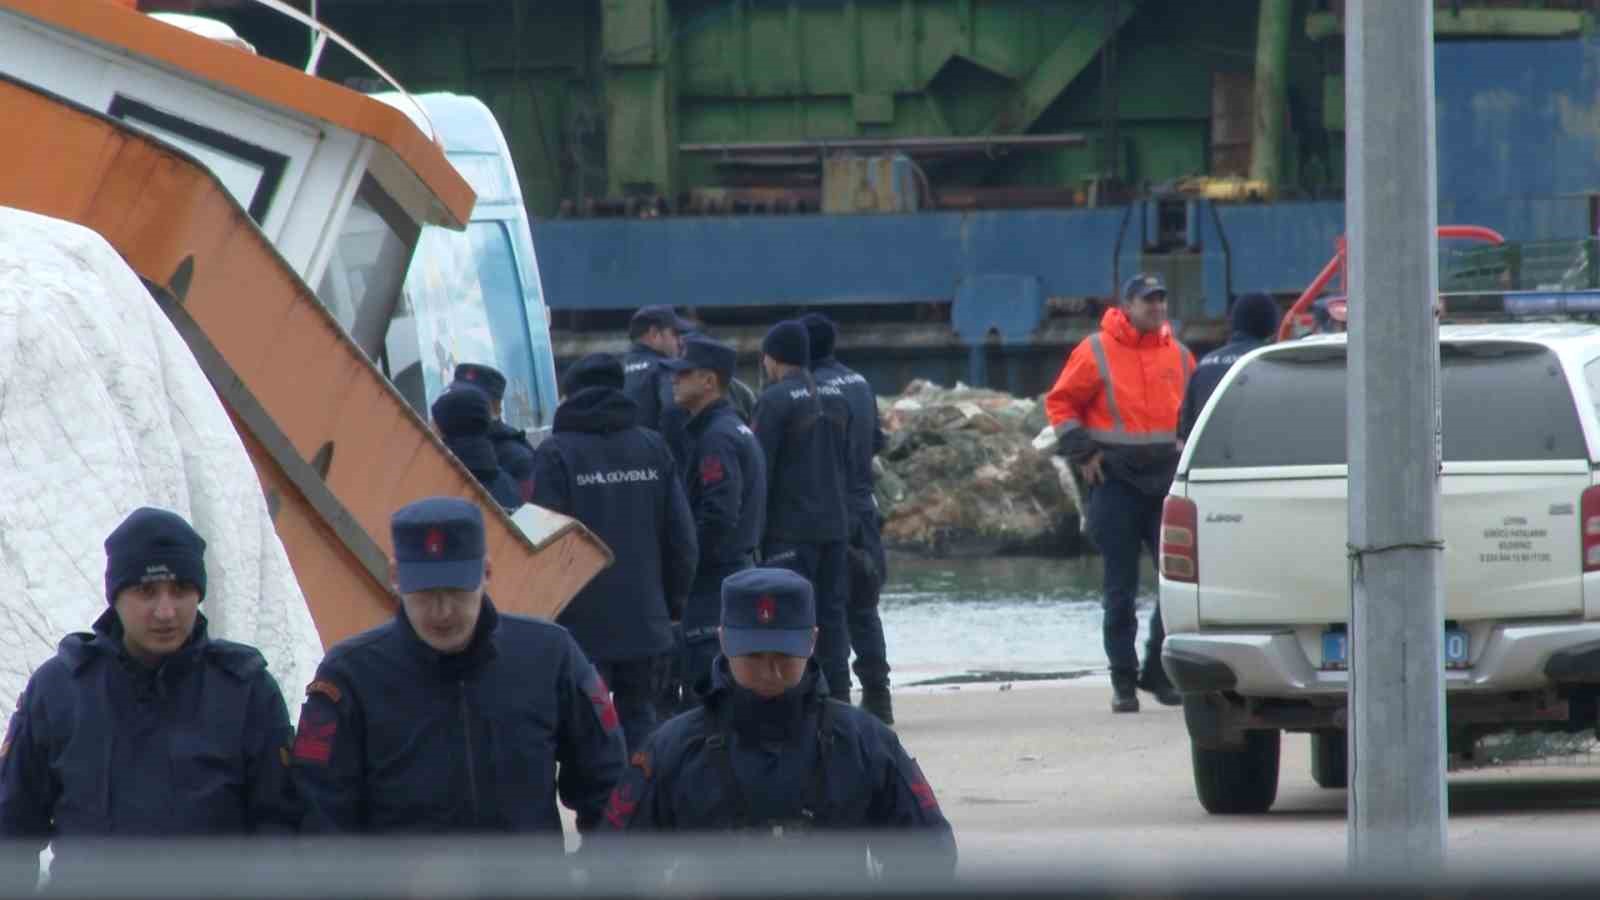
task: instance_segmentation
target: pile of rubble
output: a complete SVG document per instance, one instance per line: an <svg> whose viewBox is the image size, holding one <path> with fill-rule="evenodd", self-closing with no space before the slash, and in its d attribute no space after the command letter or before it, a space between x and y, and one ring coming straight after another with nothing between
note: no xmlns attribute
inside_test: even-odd
<svg viewBox="0 0 1600 900"><path fill-rule="evenodd" d="M970 388L959 383L951 390L920 379L910 384L901 396L879 398L879 409L889 443L876 462L878 502L885 518L884 541L890 550L937 557L1006 555L1075 556L1089 548L1082 536L1075 488L1063 460L1034 442L1047 426L1041 399L1018 398L996 391Z"/></svg>

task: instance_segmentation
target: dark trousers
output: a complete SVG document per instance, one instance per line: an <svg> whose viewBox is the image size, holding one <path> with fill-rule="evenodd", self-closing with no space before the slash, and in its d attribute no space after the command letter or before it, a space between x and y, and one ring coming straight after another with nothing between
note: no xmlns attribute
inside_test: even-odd
<svg viewBox="0 0 1600 900"><path fill-rule="evenodd" d="M1101 553L1104 566L1103 633L1104 650L1113 676L1135 676L1139 667L1136 651L1137 624L1136 609L1141 547L1148 547L1153 559L1159 559L1159 528L1164 497L1146 495L1125 482L1113 479L1096 486L1090 494L1088 522L1092 538ZM1164 632L1159 605L1152 616L1146 652L1146 672L1161 678L1160 655Z"/></svg>
<svg viewBox="0 0 1600 900"><path fill-rule="evenodd" d="M594 666L610 688L627 747L631 750L642 747L659 724L656 705L660 691L660 686L668 659L662 656L626 660L596 661Z"/></svg>
<svg viewBox="0 0 1600 900"><path fill-rule="evenodd" d="M807 578L813 586L819 633L815 655L832 697L847 702L850 695L849 657L850 649L846 610L849 592L846 540L819 544L771 542L763 547L763 566L788 568Z"/></svg>
<svg viewBox="0 0 1600 900"><path fill-rule="evenodd" d="M881 540L881 522L876 509L859 514L857 535L849 549L849 601L847 609L847 623L850 642L855 657L852 667L857 680L863 689L888 689L890 668L887 658L886 642L879 607L881 589L886 579L886 559Z"/></svg>

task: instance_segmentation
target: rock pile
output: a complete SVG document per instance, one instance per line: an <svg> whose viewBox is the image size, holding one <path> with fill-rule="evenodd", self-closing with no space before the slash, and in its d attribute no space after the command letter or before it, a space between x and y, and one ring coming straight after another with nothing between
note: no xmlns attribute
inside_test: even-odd
<svg viewBox="0 0 1600 900"><path fill-rule="evenodd" d="M1047 426L1041 399L1017 398L998 391L971 388L959 383L952 390L918 379L899 397L879 398L880 412L889 443L876 462L878 501L885 517L884 542L892 550L939 557L1003 555L1070 556L1085 551L1073 485L1062 460L1035 447L1034 438Z"/></svg>

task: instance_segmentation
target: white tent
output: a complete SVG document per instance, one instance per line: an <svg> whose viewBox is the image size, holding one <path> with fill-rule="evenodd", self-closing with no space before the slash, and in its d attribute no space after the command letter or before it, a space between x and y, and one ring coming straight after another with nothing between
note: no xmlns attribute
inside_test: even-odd
<svg viewBox="0 0 1600 900"><path fill-rule="evenodd" d="M264 653L295 716L300 695L322 652L310 613L270 519L254 468L220 401L187 347L135 274L103 238L79 225L0 207L0 717L10 713L30 674L69 632L86 630L105 609L103 539L131 510L144 505L168 508L186 517L207 541L208 594L201 606L213 635L254 645Z"/></svg>

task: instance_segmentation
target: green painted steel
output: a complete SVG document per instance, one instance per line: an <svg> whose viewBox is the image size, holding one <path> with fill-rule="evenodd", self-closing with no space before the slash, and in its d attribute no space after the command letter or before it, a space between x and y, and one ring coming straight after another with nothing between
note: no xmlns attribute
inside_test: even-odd
<svg viewBox="0 0 1600 900"><path fill-rule="evenodd" d="M1117 92L1116 174L1134 185L1211 172L1214 79L1229 72L1248 77L1255 67L1258 0L1118 0L1115 81L1102 86L1100 52L1106 36L1108 0L386 0L379 3L320 0L322 18L380 60L412 90L447 90L479 96L493 109L507 135L531 210L545 217L593 198L659 193L671 201L694 189L776 183L770 169L732 168L724 160L676 153L681 143L783 141L851 137L944 137L1016 132L1085 134L1088 144L927 163L929 174L940 186L1080 187L1099 176L1105 89ZM1341 180L1324 121L1324 77L1338 73L1336 54L1308 38L1309 2L1295 3L1288 52L1282 180L1320 190ZM292 65L305 61L305 35L244 6L217 9L268 54ZM334 80L363 73L331 50L322 72Z"/></svg>
<svg viewBox="0 0 1600 900"><path fill-rule="evenodd" d="M1282 164L1282 148L1289 40L1292 24L1294 0L1262 0L1258 20L1254 94L1252 153L1249 176L1275 190L1281 180Z"/></svg>
<svg viewBox="0 0 1600 900"><path fill-rule="evenodd" d="M1528 8L1465 8L1458 10L1442 6L1435 10L1434 29L1436 36L1451 37L1553 38L1574 36L1588 33L1592 23L1590 13L1579 10ZM1337 14L1330 12L1316 12L1306 18L1306 33L1313 39L1343 37L1343 21Z"/></svg>

